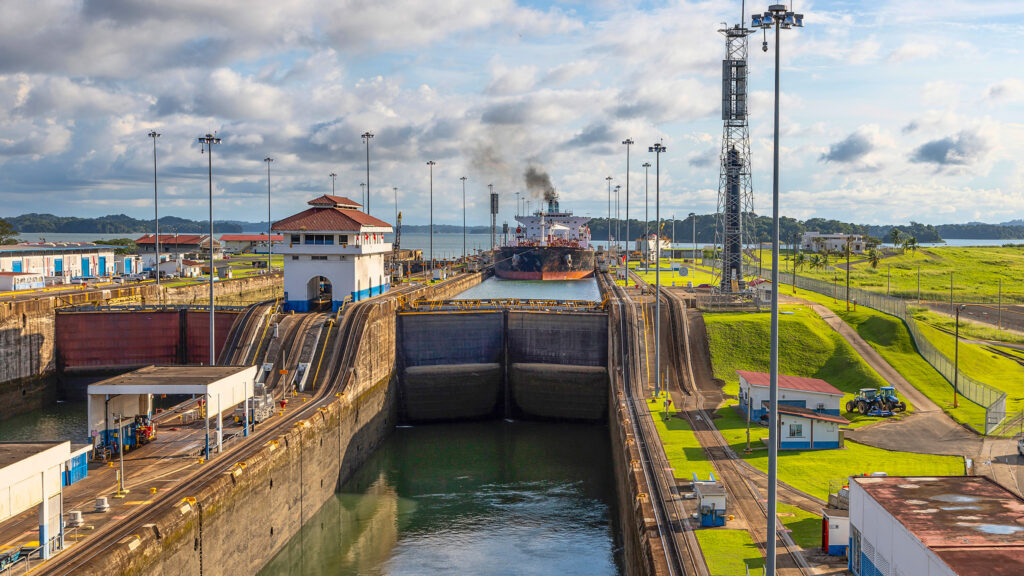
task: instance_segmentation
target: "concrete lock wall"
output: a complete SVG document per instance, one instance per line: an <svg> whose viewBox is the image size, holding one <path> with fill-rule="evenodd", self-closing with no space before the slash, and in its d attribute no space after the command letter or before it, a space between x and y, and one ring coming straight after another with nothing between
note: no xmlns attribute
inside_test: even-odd
<svg viewBox="0 0 1024 576"><path fill-rule="evenodd" d="M28 299L13 299L0 301L0 419L28 410L39 408L57 398L56 364L55 311L62 308L91 305L153 304L204 304L208 302L208 285L192 285L169 288L162 285L159 290L154 284L113 287L108 289L76 292L68 292ZM215 284L215 299L218 305L246 305L281 296L281 275L276 273L261 276L222 281ZM94 343L100 338L94 333L90 342Z"/></svg>
<svg viewBox="0 0 1024 576"><path fill-rule="evenodd" d="M402 403L405 418L415 421L429 421L482 418L494 414L502 391L503 369L501 363L494 363L417 366L409 367L404 371L402 381Z"/></svg>
<svg viewBox="0 0 1024 576"><path fill-rule="evenodd" d="M563 418L581 420L602 420L607 416L608 396L608 372L606 367L590 366L567 366L551 364L517 363L511 366L510 374L511 396L515 406L526 415L544 418Z"/></svg>
<svg viewBox="0 0 1024 576"><path fill-rule="evenodd" d="M607 333L608 318L606 314L584 313L557 313L510 311L508 317L509 360L514 363L538 363L585 366L607 366L608 360Z"/></svg>

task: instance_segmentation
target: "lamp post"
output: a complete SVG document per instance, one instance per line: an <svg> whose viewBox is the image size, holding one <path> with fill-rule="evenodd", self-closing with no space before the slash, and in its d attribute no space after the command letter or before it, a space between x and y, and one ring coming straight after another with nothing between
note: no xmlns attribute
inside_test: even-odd
<svg viewBox="0 0 1024 576"><path fill-rule="evenodd" d="M959 332L959 321L960 313L966 308L966 304L961 304L956 307L955 318L955 335L954 358L954 370L953 393L953 407L958 408L958 376L959 372L958 367L958 354Z"/></svg>
<svg viewBox="0 0 1024 576"><path fill-rule="evenodd" d="M360 183L361 189L361 201L365 209L367 203L366 200L366 184L364 183Z"/></svg>
<svg viewBox="0 0 1024 576"><path fill-rule="evenodd" d="M612 177L608 176L606 179L608 187L608 202L607 237L607 246L606 248L609 254L611 253L611 186Z"/></svg>
<svg viewBox="0 0 1024 576"><path fill-rule="evenodd" d="M615 237L616 241L616 247L619 248L621 241L621 236L619 210L619 195L621 187L620 185L616 185L614 189L615 191L615 213L616 233Z"/></svg>
<svg viewBox="0 0 1024 576"><path fill-rule="evenodd" d="M337 175L337 174L333 172L329 174L330 179L331 177L332 191L332 195L335 195L335 183Z"/></svg>
<svg viewBox="0 0 1024 576"><path fill-rule="evenodd" d="M645 232L644 239L645 245L649 240L649 226L648 199L649 177L648 171L651 165L648 161L641 165L645 170Z"/></svg>
<svg viewBox="0 0 1024 576"><path fill-rule="evenodd" d="M268 257L267 261L268 269L268 273L272 272L272 237L271 206L271 192L270 169L271 163L275 160L269 156L263 159L267 165L268 202L268 230L267 234L268 246Z"/></svg>
<svg viewBox="0 0 1024 576"><path fill-rule="evenodd" d="M463 203L463 248L463 262L465 263L467 255L466 238L466 192L465 185L467 178L464 176L459 179L462 181Z"/></svg>
<svg viewBox="0 0 1024 576"><path fill-rule="evenodd" d="M696 255L697 250L696 247L696 214L692 212L689 215L692 221L692 240L693 249L692 251L693 265L695 268L697 262Z"/></svg>
<svg viewBox="0 0 1024 576"><path fill-rule="evenodd" d="M655 356L656 372L655 393L656 397L660 396L660 324L660 226L660 154L668 150L659 142L649 147L649 152L656 153L656 231L657 235L655 252L656 258L656 295L655 318Z"/></svg>
<svg viewBox="0 0 1024 576"><path fill-rule="evenodd" d="M767 514L768 519L767 552L765 576L776 576L777 529L776 522L777 500L778 420L778 308L779 224L779 137L780 45L781 29L803 26L803 15L788 12L784 4L772 4L764 15L752 14L752 28L775 29L775 63L773 155L772 289L770 331L770 372L769 461L768 472L769 476Z"/></svg>
<svg viewBox="0 0 1024 576"><path fill-rule="evenodd" d="M515 215L517 219L520 215L520 194L521 194L519 191L515 192L516 196L516 213Z"/></svg>
<svg viewBox="0 0 1024 576"><path fill-rule="evenodd" d="M366 213L370 215L370 162L369 149L370 141L374 136L373 132L367 131L361 135L362 138L365 144L366 152Z"/></svg>
<svg viewBox="0 0 1024 576"><path fill-rule="evenodd" d="M626 260L625 264L626 270L625 285L628 289L629 269L629 258L630 250L628 244L630 238L629 227L629 192L630 170L630 148L635 142L630 138L628 138L621 143L627 147L626 193Z"/></svg>
<svg viewBox="0 0 1024 576"><path fill-rule="evenodd" d="M395 217L395 221L397 227L398 213L398 198L397 194L398 190L398 187L393 187L394 199Z"/></svg>
<svg viewBox="0 0 1024 576"><path fill-rule="evenodd" d="M430 223L429 230L430 236L429 241L430 277L428 277L428 283L432 281L433 275L433 216L432 193L432 174L433 168L436 164L436 162L432 160L425 163L428 165L430 173L430 206L429 219Z"/></svg>
<svg viewBox="0 0 1024 576"><path fill-rule="evenodd" d="M150 131L148 135L153 141L154 202L155 224L155 248L156 252L155 265L155 271L157 291L159 300L162 302L162 294L160 290L160 271L159 267L160 259L159 218L158 213L157 171L157 164L156 141L161 135L155 131Z"/></svg>
<svg viewBox="0 0 1024 576"><path fill-rule="evenodd" d="M212 134L208 134L198 138L198 141L201 145L201 153L208 152L209 204L209 224L210 228L209 243L210 258L209 271L209 352L210 366L216 365L215 344L215 324L214 277L215 273L214 258L214 233L212 191L212 155L213 145L222 143L222 139Z"/></svg>

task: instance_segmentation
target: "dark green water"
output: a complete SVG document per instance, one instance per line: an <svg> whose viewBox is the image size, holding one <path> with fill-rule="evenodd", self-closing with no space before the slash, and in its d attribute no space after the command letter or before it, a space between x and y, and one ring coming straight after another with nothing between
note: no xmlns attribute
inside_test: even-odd
<svg viewBox="0 0 1024 576"><path fill-rule="evenodd" d="M69 440L73 443L88 443L88 437L85 401L73 401L52 404L40 409L13 415L0 421L0 441L58 441Z"/></svg>
<svg viewBox="0 0 1024 576"><path fill-rule="evenodd" d="M264 576L293 575L532 575L620 575L621 560L615 535L618 529L608 433L606 426L529 422L492 421L398 428L351 481L314 516L260 574Z"/></svg>

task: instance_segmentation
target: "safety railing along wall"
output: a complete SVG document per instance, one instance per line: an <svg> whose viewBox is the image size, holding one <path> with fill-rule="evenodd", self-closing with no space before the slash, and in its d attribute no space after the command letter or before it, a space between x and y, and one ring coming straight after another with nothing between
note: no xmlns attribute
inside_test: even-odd
<svg viewBox="0 0 1024 576"><path fill-rule="evenodd" d="M920 354L934 368L952 385L956 371L957 391L961 396L987 409L983 432L987 435L997 429L1006 417L1006 393L974 379L955 369L954 363L932 344L921 332L909 311L907 301L897 298L856 288L850 288L850 300L860 305L900 318L907 327ZM846 301L846 286L805 277L798 274L796 280L796 287ZM780 274L780 283L789 284L792 280L792 274Z"/></svg>

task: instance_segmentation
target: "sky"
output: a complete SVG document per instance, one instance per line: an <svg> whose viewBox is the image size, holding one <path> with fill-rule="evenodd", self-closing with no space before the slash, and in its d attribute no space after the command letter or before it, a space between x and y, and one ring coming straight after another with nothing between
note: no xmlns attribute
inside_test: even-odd
<svg viewBox="0 0 1024 576"><path fill-rule="evenodd" d="M650 219L654 219L655 181L659 181L662 217L715 212L719 175L722 27L740 22L741 2L720 0L647 2L504 0L217 0L36 0L0 3L0 217L36 212L89 217L118 213L153 218L153 139L146 135L155 129L160 215L202 219L208 214L208 159L195 139L214 131L223 141L213 149L214 219L258 221L267 219L267 157L271 157L272 219L300 212L308 200L331 191L331 172L336 173L335 192L359 201L366 176L366 149L360 135L370 130L370 212L392 222L396 195L405 223L429 222L432 159L434 223L462 224L463 175L469 224L488 223L488 184L502 196L499 222L512 220L528 168L548 172L565 209L599 218L607 213L608 175L620 187L621 215L625 213L628 151L621 142L630 137L630 217L644 212L646 161ZM781 32L780 211L796 218L822 217L865 223L1004 221L1024 217L1024 69L1020 68L1024 3L1016 0L797 1L792 8L805 14L805 28ZM762 52L763 32L750 36L750 126L755 212L771 214L774 47ZM657 171L650 144L665 144Z"/></svg>

